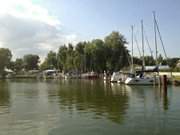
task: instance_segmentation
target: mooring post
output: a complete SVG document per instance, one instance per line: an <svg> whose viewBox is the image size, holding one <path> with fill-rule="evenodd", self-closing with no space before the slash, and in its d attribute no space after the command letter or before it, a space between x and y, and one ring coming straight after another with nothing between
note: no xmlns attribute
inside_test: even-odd
<svg viewBox="0 0 180 135"><path fill-rule="evenodd" d="M163 86L164 94L167 95L167 75L163 75L163 80L162 78L163 82L163 84L162 82Z"/></svg>
<svg viewBox="0 0 180 135"><path fill-rule="evenodd" d="M163 95L163 102L164 110L168 110L168 98L167 85L167 75L163 75L162 77L162 81Z"/></svg>

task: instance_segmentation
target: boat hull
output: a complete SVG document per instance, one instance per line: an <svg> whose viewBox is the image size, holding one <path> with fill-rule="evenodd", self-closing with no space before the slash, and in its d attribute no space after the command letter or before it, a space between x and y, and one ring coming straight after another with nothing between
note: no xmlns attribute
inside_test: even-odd
<svg viewBox="0 0 180 135"><path fill-rule="evenodd" d="M138 78L134 77L136 78L127 78L125 82L125 84L130 85L151 85L156 84L155 79L153 78Z"/></svg>

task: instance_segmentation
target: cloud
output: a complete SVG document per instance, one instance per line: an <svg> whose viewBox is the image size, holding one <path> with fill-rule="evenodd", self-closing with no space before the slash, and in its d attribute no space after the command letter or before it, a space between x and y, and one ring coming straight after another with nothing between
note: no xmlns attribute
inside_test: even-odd
<svg viewBox="0 0 180 135"><path fill-rule="evenodd" d="M39 56L44 57L49 50L57 50L60 45L65 44L69 42L75 43L77 41L77 37L75 34L67 33L63 31L63 27L57 17L50 15L50 14L47 9L44 8L34 4L29 0L15 0L13 1L9 0L5 0L7 1L0 0L1 3L0 8L0 47L4 47L9 48L12 50L15 57L21 57L25 54L27 54L31 53L41 55Z"/></svg>
<svg viewBox="0 0 180 135"><path fill-rule="evenodd" d="M60 24L60 22L55 16L49 15L49 13L47 9L41 7L41 6L33 4L31 0L9 0L3 1L5 0L0 0L0 13L1 15L5 15L8 14L13 16L19 18L29 19L42 22L50 25L55 26Z"/></svg>

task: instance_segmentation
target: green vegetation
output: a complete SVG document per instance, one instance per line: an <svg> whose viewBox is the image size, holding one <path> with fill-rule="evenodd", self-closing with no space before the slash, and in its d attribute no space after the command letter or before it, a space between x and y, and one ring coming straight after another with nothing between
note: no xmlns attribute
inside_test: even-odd
<svg viewBox="0 0 180 135"><path fill-rule="evenodd" d="M10 50L5 48L0 48L0 77L6 76L4 72L5 68L11 69L17 73L24 71L35 70L39 69L43 70L48 69L58 69L65 72L69 72L73 71L80 72L85 72L94 71L102 74L104 70L112 72L120 70L125 67L129 66L130 55L129 51L126 47L127 42L123 35L117 32L113 32L105 37L104 40L99 39L95 39L91 41L87 42L80 42L75 45L70 44L66 45L60 45L58 52L50 51L40 66L40 59L38 55L30 54L25 55L23 58L18 58L14 61L11 61L12 55ZM175 71L180 71L180 69L177 65L179 58L172 58L164 59L160 54L157 61L163 65L167 64ZM155 59L151 56L145 56L145 65L155 65ZM142 62L141 58L133 57L135 65L142 65Z"/></svg>
<svg viewBox="0 0 180 135"><path fill-rule="evenodd" d="M0 48L0 76L3 77L5 76L5 72L4 71L5 67L6 67L10 66L10 62L12 57L11 51L9 49L5 48Z"/></svg>
<svg viewBox="0 0 180 135"><path fill-rule="evenodd" d="M49 69L57 69L58 68L57 65L57 56L56 52L50 51L47 56L47 57L44 61L40 66L41 71L42 70Z"/></svg>
<svg viewBox="0 0 180 135"><path fill-rule="evenodd" d="M60 47L58 52L57 55L57 59L54 57L53 60L58 62L57 63L57 67L62 70L66 72L69 71L77 71L81 72L94 71L101 73L105 70L113 71L117 71L130 63L127 62L129 57L129 53L125 45L127 43L125 39L122 35L117 32L112 32L111 34L106 37L105 37L104 41L100 39L95 39L90 42L79 42L75 47L71 44L68 44L68 46L65 45ZM48 65L48 60L52 59L52 55L48 55L52 53L51 51L47 56L47 57L43 64L41 65L42 69L49 68L56 68L56 64L50 64L53 66ZM55 54L53 55L56 56Z"/></svg>
<svg viewBox="0 0 180 135"><path fill-rule="evenodd" d="M29 54L27 55L26 55L23 57L24 67L26 70L31 70L38 69L39 57L38 55Z"/></svg>

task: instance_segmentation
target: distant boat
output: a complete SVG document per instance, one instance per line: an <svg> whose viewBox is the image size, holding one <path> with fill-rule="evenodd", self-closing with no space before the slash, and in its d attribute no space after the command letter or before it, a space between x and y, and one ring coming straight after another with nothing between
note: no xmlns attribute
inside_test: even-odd
<svg viewBox="0 0 180 135"><path fill-rule="evenodd" d="M112 76L111 77L111 81L112 83L117 82L115 83L119 82L117 83L123 83L125 80L125 74L122 72L113 72Z"/></svg>

